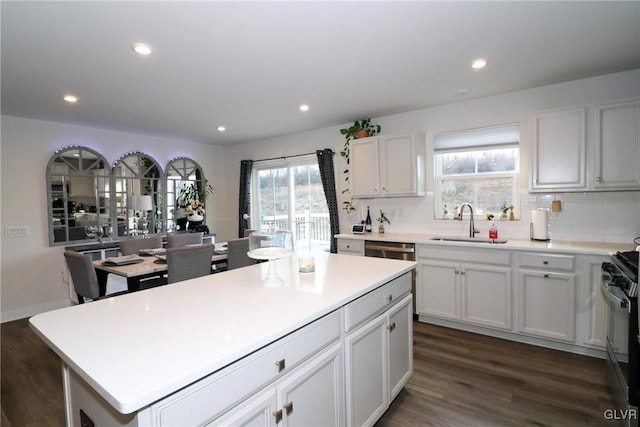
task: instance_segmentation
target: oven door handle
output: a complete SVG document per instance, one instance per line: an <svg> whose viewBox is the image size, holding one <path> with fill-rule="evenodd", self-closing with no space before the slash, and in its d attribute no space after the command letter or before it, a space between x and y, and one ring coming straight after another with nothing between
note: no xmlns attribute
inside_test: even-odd
<svg viewBox="0 0 640 427"><path fill-rule="evenodd" d="M624 308L629 308L629 300L617 287L612 287L618 291L618 292L613 292L611 287L609 286L603 281L601 284L601 288L606 297L611 301L616 303L619 307ZM621 296L616 294L619 293L623 294Z"/></svg>

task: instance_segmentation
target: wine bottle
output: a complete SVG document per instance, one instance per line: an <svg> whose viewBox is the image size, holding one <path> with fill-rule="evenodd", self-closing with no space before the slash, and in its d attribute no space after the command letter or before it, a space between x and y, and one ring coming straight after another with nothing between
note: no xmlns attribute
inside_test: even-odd
<svg viewBox="0 0 640 427"><path fill-rule="evenodd" d="M365 223L365 231L367 232L371 232L372 230L372 222L370 214L369 206L367 206L367 215Z"/></svg>

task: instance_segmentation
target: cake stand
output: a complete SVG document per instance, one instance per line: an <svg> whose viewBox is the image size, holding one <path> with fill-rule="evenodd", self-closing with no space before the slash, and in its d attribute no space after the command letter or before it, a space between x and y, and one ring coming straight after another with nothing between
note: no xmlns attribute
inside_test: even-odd
<svg viewBox="0 0 640 427"><path fill-rule="evenodd" d="M270 230L266 231L259 231L251 233L249 237L250 250L247 254L251 259L264 260L268 261L268 270L267 277L262 281L262 286L267 287L278 287L283 285L284 281L278 276L275 263L277 259L288 257L294 254L292 234L288 231L277 231Z"/></svg>

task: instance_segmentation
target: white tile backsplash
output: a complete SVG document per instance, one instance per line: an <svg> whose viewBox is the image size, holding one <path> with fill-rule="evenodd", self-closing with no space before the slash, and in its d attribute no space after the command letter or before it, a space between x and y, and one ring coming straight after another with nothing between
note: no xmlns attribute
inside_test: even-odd
<svg viewBox="0 0 640 427"><path fill-rule="evenodd" d="M552 240L590 241L618 243L632 243L634 238L640 235L640 191L578 193L532 194L522 189L520 196L520 219L516 221L496 221L500 238L512 238L525 239L529 238L530 211L540 208L550 209L551 201L562 200L562 211L557 213L549 212L549 233ZM392 224L385 226L385 231L404 233L421 233L455 235L467 235L469 228L468 221L434 219L434 192L429 192L423 197L395 198L360 200L358 212L350 218L355 223L366 216L366 207L370 206L375 230L378 226L375 221L381 208L389 215ZM476 222L476 228L480 230L482 236L488 235L489 222L480 217Z"/></svg>

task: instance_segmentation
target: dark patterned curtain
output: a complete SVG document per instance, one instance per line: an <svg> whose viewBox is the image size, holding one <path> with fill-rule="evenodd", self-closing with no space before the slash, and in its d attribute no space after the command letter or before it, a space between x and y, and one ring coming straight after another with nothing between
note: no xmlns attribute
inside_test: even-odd
<svg viewBox="0 0 640 427"><path fill-rule="evenodd" d="M331 231L330 250L331 253L337 253L337 240L334 236L339 233L339 225L338 210L333 159L333 150L329 149L325 149L316 151L321 178L326 199L329 211L329 215Z"/></svg>
<svg viewBox="0 0 640 427"><path fill-rule="evenodd" d="M240 238L244 237L244 230L249 228L249 221L244 218L245 214L249 215L250 211L250 192L252 168L253 160L241 160L239 192L239 222L238 237Z"/></svg>

